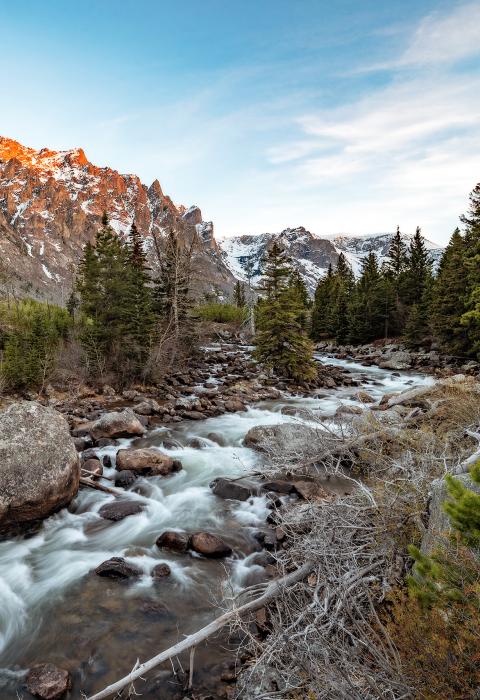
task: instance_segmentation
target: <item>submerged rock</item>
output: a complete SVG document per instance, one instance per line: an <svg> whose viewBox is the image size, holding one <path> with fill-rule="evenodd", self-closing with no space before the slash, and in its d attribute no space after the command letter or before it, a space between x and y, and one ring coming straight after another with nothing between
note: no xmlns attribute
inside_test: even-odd
<svg viewBox="0 0 480 700"><path fill-rule="evenodd" d="M129 408L119 412L112 412L106 413L91 424L90 431L92 436L96 441L100 438L113 438L122 437L141 436L145 434L146 429L132 410Z"/></svg>
<svg viewBox="0 0 480 700"><path fill-rule="evenodd" d="M112 557L112 558L103 562L95 569L95 573L100 576L118 579L125 579L138 577L142 575L142 570L135 566L128 563L122 557Z"/></svg>
<svg viewBox="0 0 480 700"><path fill-rule="evenodd" d="M73 440L70 435L68 423L63 416L52 408L43 406L35 402L24 402L13 403L5 410L0 413L0 531L6 531L21 524L43 519L70 503L78 491L80 471L79 457Z"/></svg>
<svg viewBox="0 0 480 700"><path fill-rule="evenodd" d="M190 548L194 551L201 554L206 557L213 558L221 558L229 556L232 554L232 549L222 540L216 535L206 532L198 532L193 534L190 541Z"/></svg>
<svg viewBox="0 0 480 700"><path fill-rule="evenodd" d="M39 664L32 667L29 671L26 678L26 686L29 693L42 700L58 700L64 696L71 687L71 678L68 671L61 669L50 663L45 664Z"/></svg>
<svg viewBox="0 0 480 700"><path fill-rule="evenodd" d="M120 471L125 470L129 470L138 474L147 475L155 475L166 476L182 469L181 462L170 457L153 448L142 448L140 449L128 448L117 451L116 468Z"/></svg>
<svg viewBox="0 0 480 700"><path fill-rule="evenodd" d="M134 501L123 501L117 500L100 507L99 514L102 518L113 521L119 521L131 515L138 514L144 510L144 504Z"/></svg>
<svg viewBox="0 0 480 700"><path fill-rule="evenodd" d="M152 570L151 575L153 579L158 580L167 577L171 574L171 569L166 563L162 563L155 566Z"/></svg>
<svg viewBox="0 0 480 700"><path fill-rule="evenodd" d="M132 485L136 480L138 476L136 473L130 470L123 470L118 473L115 479L115 486L117 487L126 488Z"/></svg>

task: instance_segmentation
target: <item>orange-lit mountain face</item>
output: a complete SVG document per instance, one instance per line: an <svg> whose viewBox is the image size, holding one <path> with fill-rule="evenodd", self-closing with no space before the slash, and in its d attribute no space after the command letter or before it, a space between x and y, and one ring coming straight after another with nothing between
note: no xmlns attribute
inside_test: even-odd
<svg viewBox="0 0 480 700"><path fill-rule="evenodd" d="M103 212L107 212L112 226L120 237L126 236L133 220L143 235L154 266L154 236L161 242L168 228L173 227L179 236L195 236L197 240L197 263L201 266L205 290L215 286L228 291L235 280L223 263L213 235L213 224L202 222L201 209L178 207L164 194L157 179L147 188L136 175L122 174L108 167L98 167L89 162L83 150L53 151L46 148L38 150L26 147L11 139L0 136L0 262L4 283L18 293L61 302L68 297L85 242L93 239L100 225Z"/></svg>

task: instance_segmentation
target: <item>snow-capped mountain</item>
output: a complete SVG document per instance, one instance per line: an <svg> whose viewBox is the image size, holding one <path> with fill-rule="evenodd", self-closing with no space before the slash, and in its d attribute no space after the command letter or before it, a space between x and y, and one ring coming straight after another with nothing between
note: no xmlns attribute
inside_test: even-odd
<svg viewBox="0 0 480 700"><path fill-rule="evenodd" d="M119 173L111 168L92 165L81 148L66 151L34 150L8 138L0 137L0 271L10 287L18 293L61 302L68 296L76 269L86 242L93 239L100 225L103 212L107 212L112 228L123 238L134 220L155 265L155 239L160 245L167 229L173 228L179 236L197 236L196 262L200 269L203 288L229 291L234 283L233 277L224 264L213 235L213 223L203 222L200 208L176 206L163 192L157 179L147 188L136 175Z"/></svg>
<svg viewBox="0 0 480 700"><path fill-rule="evenodd" d="M383 233L359 236L343 234L324 236L318 236L301 227L293 229L288 228L279 233L269 233L254 235L246 235L220 240L219 244L226 264L236 278L246 280L245 264L250 261L253 265L253 284L258 283L262 273L262 261L269 247L276 241L288 250L289 254L304 280L311 294L314 292L317 282L326 272L330 264L335 268L340 252L343 252L356 275L360 272L362 259L372 251L376 253L381 264L386 258L394 233ZM444 251L440 246L426 239L426 244L436 265ZM412 236L408 234L403 234L404 241L408 245Z"/></svg>

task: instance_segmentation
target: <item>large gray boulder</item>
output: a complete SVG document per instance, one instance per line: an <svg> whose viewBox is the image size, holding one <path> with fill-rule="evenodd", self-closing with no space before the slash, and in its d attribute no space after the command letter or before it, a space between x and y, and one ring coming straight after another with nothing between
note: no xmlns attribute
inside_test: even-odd
<svg viewBox="0 0 480 700"><path fill-rule="evenodd" d="M391 352L385 354L380 362L378 363L380 368L396 370L405 370L411 368L412 364L412 355L407 351L399 350Z"/></svg>
<svg viewBox="0 0 480 700"><path fill-rule="evenodd" d="M425 554L430 555L452 531L449 518L445 512L443 506L444 502L449 499L446 481L443 477L432 482L431 487L431 494L429 508L429 516L428 525L423 535L421 545L421 551ZM464 486L480 494L480 486L472 481L470 474L466 473L455 476Z"/></svg>
<svg viewBox="0 0 480 700"><path fill-rule="evenodd" d="M131 408L127 408L122 411L105 413L90 426L90 433L95 440L102 438L111 438L124 437L141 436L145 434L146 430Z"/></svg>
<svg viewBox="0 0 480 700"><path fill-rule="evenodd" d="M244 439L244 445L256 450L269 453L274 452L284 456L286 460L296 455L304 456L316 453L319 447L331 438L326 431L298 423L283 423L278 425L268 426L257 426L249 430Z"/></svg>
<svg viewBox="0 0 480 700"><path fill-rule="evenodd" d="M38 403L25 401L12 404L5 410L0 413L0 531L4 532L19 525L42 519L68 505L78 491L80 471L79 457L66 420L63 416L52 408L43 406Z"/></svg>

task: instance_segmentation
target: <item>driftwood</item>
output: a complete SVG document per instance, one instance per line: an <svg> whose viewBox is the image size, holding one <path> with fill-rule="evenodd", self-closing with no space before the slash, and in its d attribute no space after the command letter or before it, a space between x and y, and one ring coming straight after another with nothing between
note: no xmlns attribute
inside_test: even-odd
<svg viewBox="0 0 480 700"><path fill-rule="evenodd" d="M404 403L415 399L415 400L429 393L432 389L431 384L426 386L418 387L401 393L389 399L387 403L387 407L391 408L395 406L404 404Z"/></svg>
<svg viewBox="0 0 480 700"><path fill-rule="evenodd" d="M91 479L86 477L80 476L79 480L81 485L90 487L109 494L116 496L122 495L122 492L120 490L107 487L102 485L97 482L92 481Z"/></svg>
<svg viewBox="0 0 480 700"><path fill-rule="evenodd" d="M262 607L289 587L305 578L314 568L314 562L308 561L295 571L268 584L263 594L257 598L225 613L198 631L188 636L182 641L160 653L151 659L135 667L128 675L86 699L89 700L100 700L111 696L121 691L130 684L160 664L187 650L191 650L190 656L191 664L189 682L191 686L193 675L193 651L198 644L204 641L238 617Z"/></svg>
<svg viewBox="0 0 480 700"><path fill-rule="evenodd" d="M454 471L455 474L460 474L467 473L471 467L475 464L480 461L480 432L476 432L471 430L465 430L465 434L474 439L478 441L478 449L467 458L458 464Z"/></svg>

